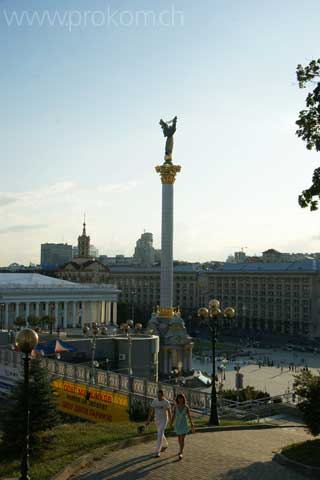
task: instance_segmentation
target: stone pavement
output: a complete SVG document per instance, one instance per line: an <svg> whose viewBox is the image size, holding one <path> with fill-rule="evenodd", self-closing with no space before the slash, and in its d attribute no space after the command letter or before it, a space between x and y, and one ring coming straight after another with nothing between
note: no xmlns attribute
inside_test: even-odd
<svg viewBox="0 0 320 480"><path fill-rule="evenodd" d="M122 450L111 452L74 475L71 479L84 480L136 480L140 479L151 480L175 479L180 480L292 480L303 480L303 476L297 474L271 461L274 453L287 444L302 441L311 438L302 428L279 428L274 429L230 431L199 433L189 435L186 439L185 456L180 462L177 457L178 449L177 439L173 437L169 438L169 447L159 458L155 458L153 454L155 443L142 443Z"/></svg>

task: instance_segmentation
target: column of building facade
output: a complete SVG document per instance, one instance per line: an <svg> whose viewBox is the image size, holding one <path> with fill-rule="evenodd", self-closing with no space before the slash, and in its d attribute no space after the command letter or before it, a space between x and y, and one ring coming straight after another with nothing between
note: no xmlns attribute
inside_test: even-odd
<svg viewBox="0 0 320 480"><path fill-rule="evenodd" d="M103 302L99 301L97 303L97 323L100 324L102 323L102 303Z"/></svg>
<svg viewBox="0 0 320 480"><path fill-rule="evenodd" d="M16 302L15 307L15 319L19 316L19 312L20 302Z"/></svg>
<svg viewBox="0 0 320 480"><path fill-rule="evenodd" d="M55 310L54 308L55 314L55 328L57 329L59 326L59 302L55 302Z"/></svg>
<svg viewBox="0 0 320 480"><path fill-rule="evenodd" d="M107 301L106 304L106 324L110 324L111 318L111 305L110 301Z"/></svg>
<svg viewBox="0 0 320 480"><path fill-rule="evenodd" d="M63 311L63 322L62 324L63 328L67 328L68 324L68 301L64 301L63 306L64 304Z"/></svg>
<svg viewBox="0 0 320 480"><path fill-rule="evenodd" d="M76 301L73 301L72 304L72 324L73 328L75 328L78 322L77 321L77 306Z"/></svg>
<svg viewBox="0 0 320 480"><path fill-rule="evenodd" d="M49 302L45 302L45 316L49 316Z"/></svg>
<svg viewBox="0 0 320 480"><path fill-rule="evenodd" d="M90 303L90 324L91 324L96 321L95 316L95 303L96 302L92 301Z"/></svg>
<svg viewBox="0 0 320 480"><path fill-rule="evenodd" d="M117 302L113 302L113 324L116 325L117 325Z"/></svg>
<svg viewBox="0 0 320 480"><path fill-rule="evenodd" d="M25 304L25 314L26 326L29 326L28 318L30 313L30 304L31 303L27 302Z"/></svg>

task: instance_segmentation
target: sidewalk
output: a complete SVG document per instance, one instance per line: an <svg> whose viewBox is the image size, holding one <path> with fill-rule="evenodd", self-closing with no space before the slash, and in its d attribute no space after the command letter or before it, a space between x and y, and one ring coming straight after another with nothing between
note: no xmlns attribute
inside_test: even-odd
<svg viewBox="0 0 320 480"><path fill-rule="evenodd" d="M79 480L136 480L140 479L151 480L175 479L182 480L303 480L303 477L271 461L274 454L282 447L288 444L311 438L302 428L283 428L281 429L201 433L189 435L186 440L185 456L181 462L177 459L178 447L177 438L169 438L169 449L161 454L161 458L154 458L153 451L155 447L155 442L141 444L125 449L113 452L106 455L71 478Z"/></svg>

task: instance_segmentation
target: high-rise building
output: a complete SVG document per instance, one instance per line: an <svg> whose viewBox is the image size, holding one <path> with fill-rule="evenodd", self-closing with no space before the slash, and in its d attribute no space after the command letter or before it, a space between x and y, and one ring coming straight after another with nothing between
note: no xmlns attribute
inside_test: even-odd
<svg viewBox="0 0 320 480"><path fill-rule="evenodd" d="M155 250L153 246L153 234L149 232L144 232L138 240L137 239L133 260L136 265L143 266L148 267L146 266L151 266L155 264Z"/></svg>
<svg viewBox="0 0 320 480"><path fill-rule="evenodd" d="M46 243L41 245L41 267L44 269L53 269L59 267L72 259L72 246L67 244L59 243Z"/></svg>

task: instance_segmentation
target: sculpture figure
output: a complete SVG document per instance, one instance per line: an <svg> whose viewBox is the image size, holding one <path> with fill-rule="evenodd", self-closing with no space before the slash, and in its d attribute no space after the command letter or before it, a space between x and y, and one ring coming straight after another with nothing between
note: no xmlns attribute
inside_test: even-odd
<svg viewBox="0 0 320 480"><path fill-rule="evenodd" d="M163 131L164 137L166 137L167 138L165 148L165 160L168 164L172 162L173 140L173 136L176 130L177 116L176 116L170 121L165 122L161 119L159 123L160 124Z"/></svg>

